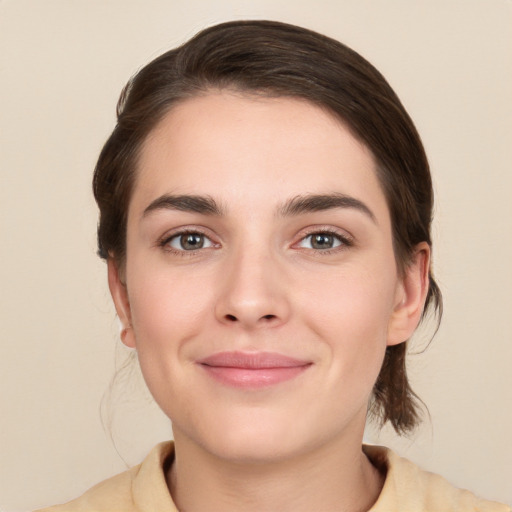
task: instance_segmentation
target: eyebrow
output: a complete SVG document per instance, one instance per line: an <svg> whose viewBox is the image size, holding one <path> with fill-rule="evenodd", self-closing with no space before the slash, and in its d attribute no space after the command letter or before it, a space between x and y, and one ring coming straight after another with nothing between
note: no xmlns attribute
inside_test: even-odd
<svg viewBox="0 0 512 512"><path fill-rule="evenodd" d="M224 213L222 209L213 198L207 196L191 195L178 195L164 194L153 201L145 209L142 216L145 217L153 211L162 210L175 210L213 216L220 216Z"/></svg>
<svg viewBox="0 0 512 512"><path fill-rule="evenodd" d="M296 196L285 202L277 211L278 215L286 217L299 215L307 213L323 211L339 208L350 209L355 209L363 213L376 223L376 217L367 205L354 197L339 193L333 193L331 194L309 194ZM157 210L175 210L211 216L224 216L224 210L220 206L212 197L196 195L180 195L164 194L153 201L145 209L142 216L144 217Z"/></svg>
<svg viewBox="0 0 512 512"><path fill-rule="evenodd" d="M279 211L279 214L283 216L292 216L312 212L323 211L338 208L346 208L355 209L363 213L367 216L375 223L377 223L375 216L368 206L362 201L351 196L340 193L334 193L330 194L309 194L297 196L287 201Z"/></svg>

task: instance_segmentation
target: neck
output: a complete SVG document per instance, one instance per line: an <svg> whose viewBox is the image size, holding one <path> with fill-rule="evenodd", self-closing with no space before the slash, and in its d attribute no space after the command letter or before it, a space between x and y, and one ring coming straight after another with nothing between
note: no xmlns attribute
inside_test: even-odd
<svg viewBox="0 0 512 512"><path fill-rule="evenodd" d="M242 463L222 459L202 449L179 432L175 432L175 460L167 475L167 482L175 503L180 511L208 512L219 511L269 512L277 510L284 512L291 511L298 512L315 510L345 512L367 512L377 499L383 484L383 477L362 452L360 438L357 444L340 441L336 446L320 447L303 454L281 461Z"/></svg>

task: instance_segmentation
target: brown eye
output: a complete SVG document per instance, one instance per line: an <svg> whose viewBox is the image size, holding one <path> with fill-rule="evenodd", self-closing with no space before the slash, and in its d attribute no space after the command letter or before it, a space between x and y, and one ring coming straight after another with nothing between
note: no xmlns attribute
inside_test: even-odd
<svg viewBox="0 0 512 512"><path fill-rule="evenodd" d="M171 238L168 242L169 246L176 250L185 251L190 251L202 249L213 245L211 241L207 237L201 233L183 233L175 236Z"/></svg>
<svg viewBox="0 0 512 512"><path fill-rule="evenodd" d="M334 246L335 240L332 235L322 234L316 234L311 236L311 244L312 248L317 249L322 249L331 248Z"/></svg>
<svg viewBox="0 0 512 512"><path fill-rule="evenodd" d="M338 247L342 245L348 245L344 239L340 236L332 233L324 232L320 232L318 233L314 233L307 236L302 239L299 245L299 247L311 249L316 250L325 250L332 249Z"/></svg>

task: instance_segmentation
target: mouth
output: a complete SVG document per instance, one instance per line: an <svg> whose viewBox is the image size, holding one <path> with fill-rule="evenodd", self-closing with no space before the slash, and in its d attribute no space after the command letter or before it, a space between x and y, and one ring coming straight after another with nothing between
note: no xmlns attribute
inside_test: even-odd
<svg viewBox="0 0 512 512"><path fill-rule="evenodd" d="M238 388L253 389L269 387L292 379L300 375L312 365L311 361L302 360L283 355L278 353L266 352L248 353L235 351L237 352L221 352L197 361L201 368L213 379L225 385Z"/></svg>

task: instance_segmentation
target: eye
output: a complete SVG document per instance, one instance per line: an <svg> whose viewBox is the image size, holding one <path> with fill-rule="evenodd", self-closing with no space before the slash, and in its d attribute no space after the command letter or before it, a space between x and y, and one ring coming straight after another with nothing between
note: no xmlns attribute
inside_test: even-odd
<svg viewBox="0 0 512 512"><path fill-rule="evenodd" d="M168 246L177 251L192 251L210 247L213 247L213 242L203 234L198 232L188 232L175 235L165 241L164 245Z"/></svg>
<svg viewBox="0 0 512 512"><path fill-rule="evenodd" d="M349 241L345 238L337 234L332 233L328 232L318 232L316 233L312 233L303 238L298 245L299 247L308 249L319 250L326 250L333 249L339 247L343 245L350 245Z"/></svg>

